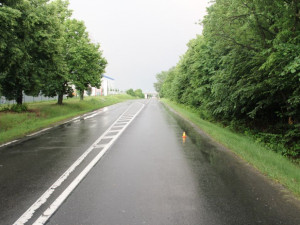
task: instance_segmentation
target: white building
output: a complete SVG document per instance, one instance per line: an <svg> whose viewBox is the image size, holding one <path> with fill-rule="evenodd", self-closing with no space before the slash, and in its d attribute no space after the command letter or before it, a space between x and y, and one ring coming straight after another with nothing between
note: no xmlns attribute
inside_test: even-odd
<svg viewBox="0 0 300 225"><path fill-rule="evenodd" d="M114 79L108 76L104 75L102 75L101 81L101 85L99 89L95 87L91 87L90 90L90 94L89 92L85 90L84 92L84 96L106 96L112 94L116 94L114 83ZM74 91L74 95L77 96L79 96L79 92L76 90L75 85L71 85Z"/></svg>
<svg viewBox="0 0 300 225"><path fill-rule="evenodd" d="M100 89L98 89L94 87L92 87L91 94L91 96L106 96L110 94L114 94L115 92L114 79L108 76L104 75L102 75L101 81L101 85Z"/></svg>

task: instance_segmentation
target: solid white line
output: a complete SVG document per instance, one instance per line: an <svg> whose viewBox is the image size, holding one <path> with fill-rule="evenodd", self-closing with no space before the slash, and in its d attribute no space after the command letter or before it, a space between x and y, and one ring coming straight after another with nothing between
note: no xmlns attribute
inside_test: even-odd
<svg viewBox="0 0 300 225"><path fill-rule="evenodd" d="M9 142L5 144L0 145L0 148L11 144L18 141L19 140L16 140Z"/></svg>
<svg viewBox="0 0 300 225"><path fill-rule="evenodd" d="M91 115L84 117L84 119L87 119L92 118L96 116L102 112L98 112L96 113L95 113Z"/></svg>
<svg viewBox="0 0 300 225"><path fill-rule="evenodd" d="M84 114L84 115L73 118L61 124L66 124L71 122L75 122L75 123L80 121L80 118L85 116L91 113L88 113ZM56 125L56 126L51 127L43 129L43 130L27 135L26 136L30 137L40 133L49 129L55 128L56 127L60 125ZM96 112L97 112L93 117L108 110L108 107L105 107L95 111ZM14 140L10 142L0 145L0 148L11 144L18 141L19 139L15 140ZM83 118L86 119L91 118L87 116L87 117Z"/></svg>
<svg viewBox="0 0 300 225"><path fill-rule="evenodd" d="M110 143L105 146L105 147L85 168L72 182L62 193L50 206L49 208L45 210L43 214L32 224L34 225L41 225L45 224L48 220L55 212L60 206L76 187L83 179L108 150L111 146L124 131L128 126L141 111L144 107L146 105L142 104L142 106L135 115L132 119L115 137Z"/></svg>
<svg viewBox="0 0 300 225"><path fill-rule="evenodd" d="M51 126L50 128L46 128L34 133L27 135L27 136L31 137L29 136L34 136L35 135L43 132L47 130L51 129Z"/></svg>
<svg viewBox="0 0 300 225"><path fill-rule="evenodd" d="M130 105L124 113L106 130L89 148L72 164L58 180L54 182L52 186L31 206L14 224L15 225L22 225L26 223L33 215L37 209L41 207L41 205L43 205L56 189L58 187L62 184L75 169L86 157L94 148L94 147L108 132L117 122L122 116L124 114L130 109L132 105Z"/></svg>

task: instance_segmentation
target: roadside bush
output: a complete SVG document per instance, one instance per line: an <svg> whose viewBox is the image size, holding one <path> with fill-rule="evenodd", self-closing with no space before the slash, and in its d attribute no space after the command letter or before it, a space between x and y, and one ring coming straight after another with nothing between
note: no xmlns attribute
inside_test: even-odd
<svg viewBox="0 0 300 225"><path fill-rule="evenodd" d="M25 104L20 105L22 104L15 104L13 105L12 105L10 109L11 111L19 113L28 111L28 106Z"/></svg>
<svg viewBox="0 0 300 225"><path fill-rule="evenodd" d="M11 110L10 109L9 105L4 105L6 106L0 106L0 112L3 112Z"/></svg>
<svg viewBox="0 0 300 225"><path fill-rule="evenodd" d="M134 96L132 97L144 98L144 95L141 89L139 89L133 90L132 88L128 90L125 92L129 95Z"/></svg>
<svg viewBox="0 0 300 225"><path fill-rule="evenodd" d="M248 132L259 142L264 143L268 148L293 160L300 160L300 88L299 84L300 60L300 27L298 11L300 3L293 1L285 1L285 5L279 0L269 0L263 1L217 0L207 9L208 13L202 22L203 26L203 33L187 43L188 48L186 52L180 59L176 66L157 75L156 89L161 96L177 103L188 105L199 109L199 115L204 119L222 124L232 130L242 133Z"/></svg>
<svg viewBox="0 0 300 225"><path fill-rule="evenodd" d="M134 90L132 89L130 89L126 91L127 94L132 96L135 97L136 96Z"/></svg>

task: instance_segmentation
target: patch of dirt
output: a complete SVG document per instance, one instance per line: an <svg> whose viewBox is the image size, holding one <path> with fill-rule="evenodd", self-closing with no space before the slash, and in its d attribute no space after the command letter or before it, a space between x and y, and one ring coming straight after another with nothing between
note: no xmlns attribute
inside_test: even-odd
<svg viewBox="0 0 300 225"><path fill-rule="evenodd" d="M42 117L42 115L39 109L29 109L28 111L22 112L20 113L9 110L7 111L1 111L0 113L0 117L1 115L14 114L20 114L27 113L31 113L35 114L36 117Z"/></svg>
<svg viewBox="0 0 300 225"><path fill-rule="evenodd" d="M19 113L12 111L8 110L10 111L4 111L0 112L0 115L13 114L19 114Z"/></svg>
<svg viewBox="0 0 300 225"><path fill-rule="evenodd" d="M41 117L42 116L40 110L38 109L30 109L26 112L35 113L36 117Z"/></svg>

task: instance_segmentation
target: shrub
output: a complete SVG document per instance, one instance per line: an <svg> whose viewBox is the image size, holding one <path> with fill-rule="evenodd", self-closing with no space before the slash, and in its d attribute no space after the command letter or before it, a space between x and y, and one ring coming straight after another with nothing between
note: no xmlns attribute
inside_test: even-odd
<svg viewBox="0 0 300 225"><path fill-rule="evenodd" d="M9 105L3 105L5 106L0 106L0 112L3 112L11 110L10 109Z"/></svg>
<svg viewBox="0 0 300 225"><path fill-rule="evenodd" d="M21 104L15 104L13 105L12 105L10 109L11 111L19 113L23 112L28 111L28 106L25 104L19 105Z"/></svg>

